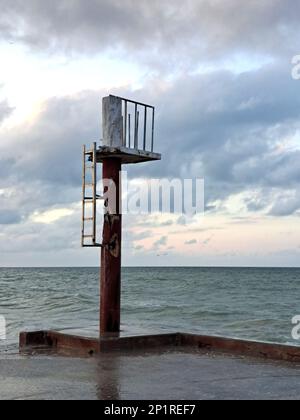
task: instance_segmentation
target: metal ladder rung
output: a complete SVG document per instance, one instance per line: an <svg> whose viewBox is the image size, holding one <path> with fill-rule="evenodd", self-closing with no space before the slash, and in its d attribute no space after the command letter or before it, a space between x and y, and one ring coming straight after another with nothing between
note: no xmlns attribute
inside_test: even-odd
<svg viewBox="0 0 300 420"><path fill-rule="evenodd" d="M85 200L83 201L89 201L94 202L94 198L92 197L87 197L83 199ZM104 200L104 197L99 195L97 195L96 198L96 200Z"/></svg>
<svg viewBox="0 0 300 420"><path fill-rule="evenodd" d="M87 221L94 221L94 218L92 217L88 218L85 218L82 220Z"/></svg>
<svg viewBox="0 0 300 420"><path fill-rule="evenodd" d="M98 243L96 243L92 245L85 245L84 243L83 247L86 248L92 248L97 247L102 248L102 245Z"/></svg>
<svg viewBox="0 0 300 420"><path fill-rule="evenodd" d="M96 185L93 183L85 183L85 187L86 186L94 187Z"/></svg>
<svg viewBox="0 0 300 420"><path fill-rule="evenodd" d="M94 235L83 235L83 238L94 238Z"/></svg>

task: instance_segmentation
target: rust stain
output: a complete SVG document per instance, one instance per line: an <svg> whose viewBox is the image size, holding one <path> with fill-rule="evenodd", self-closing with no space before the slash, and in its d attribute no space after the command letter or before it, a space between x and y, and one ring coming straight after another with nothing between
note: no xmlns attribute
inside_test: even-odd
<svg viewBox="0 0 300 420"><path fill-rule="evenodd" d="M108 333L116 333L120 331L120 309L121 287L121 248L122 226L122 216L120 213L120 181L119 176L121 169L121 162L116 159L108 159L103 164L103 179L109 179L113 181L116 187L117 201L116 206L111 206L106 201L106 212L104 216L103 237L103 246L101 252L101 286L100 325L101 335ZM113 207L117 207L112 214L111 210Z"/></svg>
<svg viewBox="0 0 300 420"><path fill-rule="evenodd" d="M111 239L109 246L109 251L111 255L115 258L118 258L120 254L120 246L119 239L117 233L116 235L115 233Z"/></svg>

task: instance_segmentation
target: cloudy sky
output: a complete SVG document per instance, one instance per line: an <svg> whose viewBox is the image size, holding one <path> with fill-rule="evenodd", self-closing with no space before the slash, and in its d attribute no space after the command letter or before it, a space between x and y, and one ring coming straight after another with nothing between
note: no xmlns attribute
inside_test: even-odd
<svg viewBox="0 0 300 420"><path fill-rule="evenodd" d="M184 220L177 215L167 214L125 218L123 264L128 265L176 265L299 266L300 246L300 81L292 79L292 57L300 54L299 37L300 3L292 0L153 0L0 0L0 266L31 266L98 265L100 250L80 249L81 145L101 138L101 98L111 93L151 103L157 107L156 149L163 154L163 162L128 169L136 181L143 177L205 177L206 217Z"/></svg>

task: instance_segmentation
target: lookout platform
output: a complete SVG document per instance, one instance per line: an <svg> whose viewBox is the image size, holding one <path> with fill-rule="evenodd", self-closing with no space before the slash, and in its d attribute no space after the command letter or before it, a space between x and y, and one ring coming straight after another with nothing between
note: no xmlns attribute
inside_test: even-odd
<svg viewBox="0 0 300 420"><path fill-rule="evenodd" d="M102 163L108 159L116 159L120 160L122 164L136 164L141 163L161 160L161 155L157 153L151 152L144 150L134 149L126 147L120 146L121 147L100 146L96 152L96 159L97 163Z"/></svg>

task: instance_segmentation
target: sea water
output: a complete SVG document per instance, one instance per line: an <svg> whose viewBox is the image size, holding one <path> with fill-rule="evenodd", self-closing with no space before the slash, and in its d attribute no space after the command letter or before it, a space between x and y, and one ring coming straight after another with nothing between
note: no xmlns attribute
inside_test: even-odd
<svg viewBox="0 0 300 420"><path fill-rule="evenodd" d="M300 345L298 341L292 339L292 318L300 313L300 269L238 268L179 268L124 268L122 275L122 330L135 333L170 332L189 332L271 342ZM19 331L47 329L73 329L97 335L99 320L99 268L0 268L0 316L5 317L6 323L6 340L0 340L0 352L8 352L17 349Z"/></svg>

